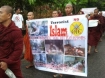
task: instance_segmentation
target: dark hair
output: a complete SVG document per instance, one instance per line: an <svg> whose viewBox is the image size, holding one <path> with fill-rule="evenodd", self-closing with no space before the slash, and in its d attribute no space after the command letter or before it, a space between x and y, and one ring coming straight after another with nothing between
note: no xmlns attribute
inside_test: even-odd
<svg viewBox="0 0 105 78"><path fill-rule="evenodd" d="M16 7L15 9L15 13L19 8L21 11L20 7Z"/></svg>

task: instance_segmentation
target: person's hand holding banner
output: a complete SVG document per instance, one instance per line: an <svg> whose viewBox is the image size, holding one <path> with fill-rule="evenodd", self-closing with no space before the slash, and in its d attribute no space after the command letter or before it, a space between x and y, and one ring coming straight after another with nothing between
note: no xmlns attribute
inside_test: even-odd
<svg viewBox="0 0 105 78"><path fill-rule="evenodd" d="M7 63L5 62L0 62L0 68L5 71L6 75L10 78L16 78L16 77L13 72L9 69L8 68Z"/></svg>
<svg viewBox="0 0 105 78"><path fill-rule="evenodd" d="M5 72L8 77L11 78L16 78L16 77L13 72L9 69L7 68Z"/></svg>
<svg viewBox="0 0 105 78"><path fill-rule="evenodd" d="M98 24L100 24L100 21L98 19Z"/></svg>

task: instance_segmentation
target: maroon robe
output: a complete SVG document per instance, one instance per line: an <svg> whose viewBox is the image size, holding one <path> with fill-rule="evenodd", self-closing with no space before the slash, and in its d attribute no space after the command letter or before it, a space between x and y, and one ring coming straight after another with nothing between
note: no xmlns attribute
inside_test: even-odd
<svg viewBox="0 0 105 78"><path fill-rule="evenodd" d="M105 31L105 17L103 16L101 16L102 20L102 26L101 31L102 29L102 35Z"/></svg>
<svg viewBox="0 0 105 78"><path fill-rule="evenodd" d="M105 31L105 17L103 16L104 21L103 28L103 34Z"/></svg>
<svg viewBox="0 0 105 78"><path fill-rule="evenodd" d="M2 61L7 63L9 69L13 71L13 72L16 76L18 78L23 78L21 73L20 66L20 57L22 53L23 47L23 38L21 32L21 30L15 26L14 22L11 22L9 26L7 27L4 26L0 24L0 62L2 62ZM8 78L5 73L1 68L0 71L0 78Z"/></svg>
<svg viewBox="0 0 105 78"><path fill-rule="evenodd" d="M102 27L103 21L101 17L99 16L95 17L93 17L92 20L94 19L95 20L99 20L100 22L101 23L97 25L99 26L93 27L89 27L88 38L88 44L91 46L97 46L98 43L102 35Z"/></svg>

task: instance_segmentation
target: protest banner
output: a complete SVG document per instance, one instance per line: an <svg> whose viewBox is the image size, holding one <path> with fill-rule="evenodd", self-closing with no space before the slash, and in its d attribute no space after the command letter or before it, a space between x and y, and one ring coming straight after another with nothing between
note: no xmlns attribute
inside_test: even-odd
<svg viewBox="0 0 105 78"><path fill-rule="evenodd" d="M82 11L86 14L94 13L94 10L98 8L96 7L92 7L90 8L82 8L81 11Z"/></svg>
<svg viewBox="0 0 105 78"><path fill-rule="evenodd" d="M98 26L98 20L89 20L89 27L94 27Z"/></svg>
<svg viewBox="0 0 105 78"><path fill-rule="evenodd" d="M36 69L51 72L63 74L74 75L83 76L87 76L87 37L88 21L85 15L76 15L74 16L69 16L53 18L37 19L32 20L28 21L27 20L28 31L30 38L30 42L32 50L33 57L34 61L34 65Z"/></svg>
<svg viewBox="0 0 105 78"><path fill-rule="evenodd" d="M102 16L104 16L105 18L105 11L102 11Z"/></svg>

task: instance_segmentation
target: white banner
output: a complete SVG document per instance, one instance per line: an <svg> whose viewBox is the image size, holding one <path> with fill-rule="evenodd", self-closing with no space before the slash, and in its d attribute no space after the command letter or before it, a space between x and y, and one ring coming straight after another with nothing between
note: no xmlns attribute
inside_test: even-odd
<svg viewBox="0 0 105 78"><path fill-rule="evenodd" d="M89 27L96 27L98 24L98 20L89 20Z"/></svg>
<svg viewBox="0 0 105 78"><path fill-rule="evenodd" d="M88 21L85 15L75 15L77 16L72 16L60 17L54 18L38 19L32 20L27 22L29 35L30 36L30 40L32 51L33 56L34 58L34 62L35 68L39 69L40 70L52 72L64 74L73 75L83 76L87 76L87 32L88 26L87 26Z"/></svg>
<svg viewBox="0 0 105 78"><path fill-rule="evenodd" d="M94 10L98 8L97 7L93 7L91 8L82 8L81 11L82 11L86 14L94 13Z"/></svg>
<svg viewBox="0 0 105 78"><path fill-rule="evenodd" d="M105 11L102 11L102 16L104 16L105 18Z"/></svg>

